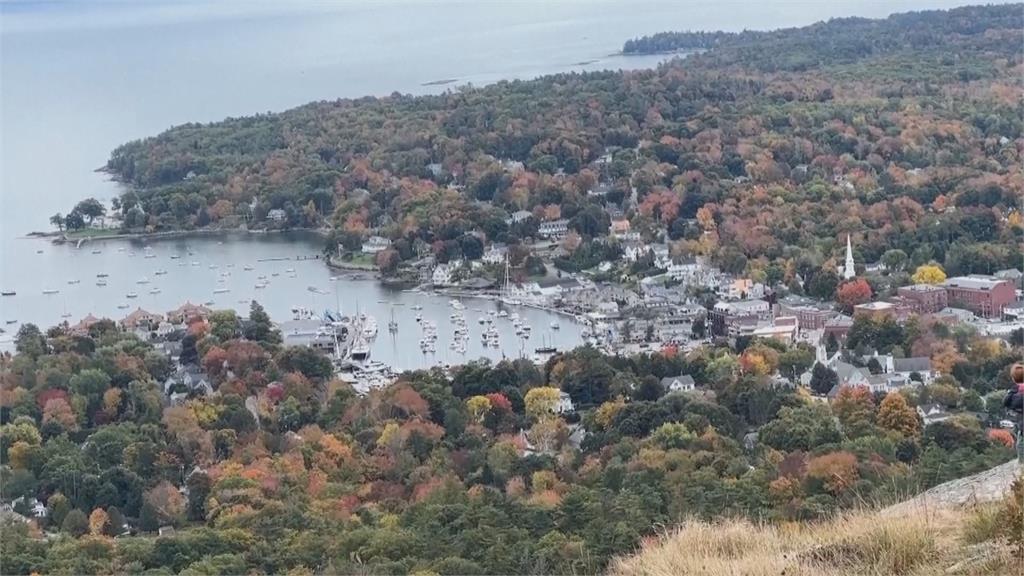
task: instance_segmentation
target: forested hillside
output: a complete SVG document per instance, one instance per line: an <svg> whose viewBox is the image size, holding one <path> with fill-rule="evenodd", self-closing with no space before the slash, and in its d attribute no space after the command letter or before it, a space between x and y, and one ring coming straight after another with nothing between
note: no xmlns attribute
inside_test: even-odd
<svg viewBox="0 0 1024 576"><path fill-rule="evenodd" d="M486 239L517 243L531 232L505 223L508 213L525 208L543 219L566 218L586 242L605 233L607 205L618 206L648 238L667 228L677 254L706 254L728 272L807 279L839 250L836 240L852 233L859 261L876 261L886 249L902 250L915 265L937 260L949 274L986 273L1020 263L1021 214L1011 211L1021 194L1022 76L1021 5L902 14L884 20L840 19L803 28L728 37L711 50L646 71L569 74L455 90L438 96L367 98L314 103L281 113L180 126L154 137L115 149L106 168L133 187L122 206L126 226L133 229L189 228L242 219L252 227L332 225L340 241L374 232L393 238L402 259L414 257L408 246L421 239L439 250L471 231L481 231ZM266 218L271 209L284 210L280 221ZM606 188L602 196L587 195L600 184Z"/></svg>

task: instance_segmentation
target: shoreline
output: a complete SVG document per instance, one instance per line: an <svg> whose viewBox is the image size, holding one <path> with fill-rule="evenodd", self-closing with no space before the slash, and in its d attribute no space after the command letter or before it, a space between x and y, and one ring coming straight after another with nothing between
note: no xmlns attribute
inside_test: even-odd
<svg viewBox="0 0 1024 576"><path fill-rule="evenodd" d="M254 235L286 233L290 232L311 233L325 238L328 234L324 228L293 228L278 230L258 230L243 228L233 228L231 229L214 229L176 230L153 232L117 232L76 237L68 237L65 233L33 231L16 238L20 240L48 240L54 244L63 244L76 242L118 240L184 238L192 236L208 236L242 234L250 234Z"/></svg>

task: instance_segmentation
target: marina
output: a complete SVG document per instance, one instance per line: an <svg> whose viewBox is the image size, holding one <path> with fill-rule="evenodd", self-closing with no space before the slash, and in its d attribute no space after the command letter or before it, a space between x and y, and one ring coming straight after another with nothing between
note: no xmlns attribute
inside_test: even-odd
<svg viewBox="0 0 1024 576"><path fill-rule="evenodd" d="M217 309L233 309L245 317L252 299L260 303L275 322L293 318L293 308L303 307L321 316L326 309L342 315L366 315L367 321L360 331L368 340L354 352L369 362L377 362L397 370L461 364L484 357L496 361L506 358L533 358L544 338L561 351L580 345L582 326L566 316L533 308L505 305L499 301L392 289L382 286L369 274L355 275L330 269L318 256L323 242L318 236L304 232L269 235L233 235L220 239L216 236L181 238L145 242L133 240L89 241L81 249L72 244L48 246L43 254L35 254L42 240L23 240L14 244L4 261L5 303L0 318L14 326L25 321L46 327L66 320L72 323L88 314L118 320L137 307L162 315L188 301ZM12 273L17 267L30 267L37 272L30 276ZM96 282L67 283L68 278L96 278ZM142 259L130 254L153 254L154 258ZM66 303L52 298L57 293L66 298Z"/></svg>

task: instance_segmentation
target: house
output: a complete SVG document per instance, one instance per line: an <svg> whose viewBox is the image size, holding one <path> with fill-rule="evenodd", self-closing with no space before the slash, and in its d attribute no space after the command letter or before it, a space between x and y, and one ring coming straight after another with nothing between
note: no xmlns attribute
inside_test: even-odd
<svg viewBox="0 0 1024 576"><path fill-rule="evenodd" d="M149 332L157 328L158 324L163 321L163 316L159 314L149 312L139 307L119 322L122 328L127 331L140 332Z"/></svg>
<svg viewBox="0 0 1024 576"><path fill-rule="evenodd" d="M926 357L914 357L910 358L898 358L893 360L893 373L903 376L910 380L912 374L916 373L921 376L923 383L928 384L934 379L935 375L933 371L930 358Z"/></svg>
<svg viewBox="0 0 1024 576"><path fill-rule="evenodd" d="M207 380L204 374L198 367L192 366L181 367L173 374L166 379L163 385L164 394L170 397L176 393L187 394L190 392L197 392L205 395L209 395L213 394L214 390Z"/></svg>
<svg viewBox="0 0 1024 576"><path fill-rule="evenodd" d="M287 219L287 215L285 211L281 209L270 209L267 214L267 219L277 223L283 222Z"/></svg>
<svg viewBox="0 0 1024 576"><path fill-rule="evenodd" d="M492 244L483 255L481 259L484 263L493 264L500 264L504 263L508 253L508 250L506 246L502 244Z"/></svg>
<svg viewBox="0 0 1024 576"><path fill-rule="evenodd" d="M1003 308L1016 300L1014 281L1001 279L992 276L976 275L948 278L942 285L946 289L948 304L955 307L959 307L969 310L978 316L986 318L998 318L1002 313Z"/></svg>
<svg viewBox="0 0 1024 576"><path fill-rule="evenodd" d="M44 504L34 497L28 498L24 496L20 496L12 501L12 505L15 509L22 508L27 509L32 518L41 519L47 518L48 510Z"/></svg>
<svg viewBox="0 0 1024 576"><path fill-rule="evenodd" d="M574 408L570 395L563 391L559 393L559 398L555 408L556 413L561 414L572 412Z"/></svg>
<svg viewBox="0 0 1024 576"><path fill-rule="evenodd" d="M660 382L663 389L664 389L668 392L676 392L691 391L695 390L695 381L691 375L680 375L678 376L662 378Z"/></svg>
<svg viewBox="0 0 1024 576"><path fill-rule="evenodd" d="M380 236L374 235L369 238L362 245L361 252L367 254L375 254L387 249L391 246L391 240Z"/></svg>
<svg viewBox="0 0 1024 576"><path fill-rule="evenodd" d="M176 325L186 324L195 318L207 319L212 310L205 306L192 304L189 300L178 308L167 313L167 321Z"/></svg>
<svg viewBox="0 0 1024 576"><path fill-rule="evenodd" d="M568 219L560 219L541 223L538 229L538 235L545 238L559 238L565 236L568 231Z"/></svg>
<svg viewBox="0 0 1024 576"><path fill-rule="evenodd" d="M891 301L876 301L855 305L853 309L853 315L855 318L863 316L871 317L877 319L888 317L898 321L904 321L910 316L911 312L910 306L901 301L894 299Z"/></svg>
<svg viewBox="0 0 1024 576"><path fill-rule="evenodd" d="M826 322L822 332L822 343L827 342L830 337L834 337L837 343L841 343L845 341L847 335L853 324L852 317L841 314L836 314Z"/></svg>
<svg viewBox="0 0 1024 576"><path fill-rule="evenodd" d="M437 265L434 269L431 278L432 284L436 286L452 286L456 284L457 280L457 272L462 264L461 259L447 263Z"/></svg>
<svg viewBox="0 0 1024 576"><path fill-rule="evenodd" d="M792 316L779 316L770 324L766 324L758 325L753 331L752 336L756 337L769 338L775 339L787 343L791 343L795 340L799 328L799 324L797 318Z"/></svg>
<svg viewBox="0 0 1024 576"><path fill-rule="evenodd" d="M621 219L616 219L611 221L609 228L609 234L614 237L620 236L629 233L632 228L628 219L623 218Z"/></svg>
<svg viewBox="0 0 1024 576"><path fill-rule="evenodd" d="M90 328L95 324L101 320L90 313L73 326L69 327L68 332L72 335L84 336L88 335Z"/></svg>
<svg viewBox="0 0 1024 576"><path fill-rule="evenodd" d="M534 216L531 212L524 210L520 210L511 214L511 217L507 221L508 224L513 224L522 222Z"/></svg>
<svg viewBox="0 0 1024 576"><path fill-rule="evenodd" d="M837 373L839 386L867 386L869 373L867 369L863 369L842 361L836 360L830 367Z"/></svg>
<svg viewBox="0 0 1024 576"><path fill-rule="evenodd" d="M748 278L741 278L722 284L719 288L718 292L724 298L730 300L737 300L751 298L762 298L765 294L765 286L760 283L756 283L752 280Z"/></svg>
<svg viewBox="0 0 1024 576"><path fill-rule="evenodd" d="M933 403L917 407L917 412L924 422L926 426L931 424L949 419L951 416L942 406Z"/></svg>
<svg viewBox="0 0 1024 576"><path fill-rule="evenodd" d="M769 302L762 300L742 300L733 302L718 302L709 313L709 317L712 334L733 336L748 335L763 321L767 321L771 316Z"/></svg>

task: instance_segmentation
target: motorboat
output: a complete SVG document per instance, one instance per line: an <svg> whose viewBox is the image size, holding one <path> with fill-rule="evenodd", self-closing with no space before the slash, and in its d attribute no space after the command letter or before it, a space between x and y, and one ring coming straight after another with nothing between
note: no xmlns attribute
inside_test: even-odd
<svg viewBox="0 0 1024 576"><path fill-rule="evenodd" d="M107 286L107 281L102 279L101 279L96 282L96 286L101 286L99 287Z"/></svg>
<svg viewBox="0 0 1024 576"><path fill-rule="evenodd" d="M213 290L213 294L218 294L230 292L230 288L218 288Z"/></svg>
<svg viewBox="0 0 1024 576"><path fill-rule="evenodd" d="M101 250L97 249L91 251L92 254L101 254L102 252Z"/></svg>
<svg viewBox="0 0 1024 576"><path fill-rule="evenodd" d="M110 275L106 273L99 273L95 276L98 278L106 278Z"/></svg>
<svg viewBox="0 0 1024 576"><path fill-rule="evenodd" d="M550 328L554 330L558 330L560 329L560 325L558 321L557 320L553 320L550 324Z"/></svg>
<svg viewBox="0 0 1024 576"><path fill-rule="evenodd" d="M118 310L119 309L126 309L129 307L127 303L121 303L117 305Z"/></svg>
<svg viewBox="0 0 1024 576"><path fill-rule="evenodd" d="M138 294L134 292L130 292L126 294L126 297L130 299L133 299L138 297Z"/></svg>
<svg viewBox="0 0 1024 576"><path fill-rule="evenodd" d="M43 289L42 292L45 295L50 295L59 293L59 289Z"/></svg>
<svg viewBox="0 0 1024 576"><path fill-rule="evenodd" d="M148 278L147 277L143 277L137 281L137 285L138 284L142 285L147 284L150 282Z"/></svg>
<svg viewBox="0 0 1024 576"><path fill-rule="evenodd" d="M16 295L16 291L2 291L1 293L0 291L0 296L14 296Z"/></svg>
<svg viewBox="0 0 1024 576"><path fill-rule="evenodd" d="M161 289L157 287L153 287L148 293L153 295L161 293Z"/></svg>
<svg viewBox="0 0 1024 576"><path fill-rule="evenodd" d="M244 272L245 271L252 271L254 267L250 266L247 265L243 267Z"/></svg>
<svg viewBox="0 0 1024 576"><path fill-rule="evenodd" d="M166 270L158 270L153 273L157 276L164 275L168 274Z"/></svg>

